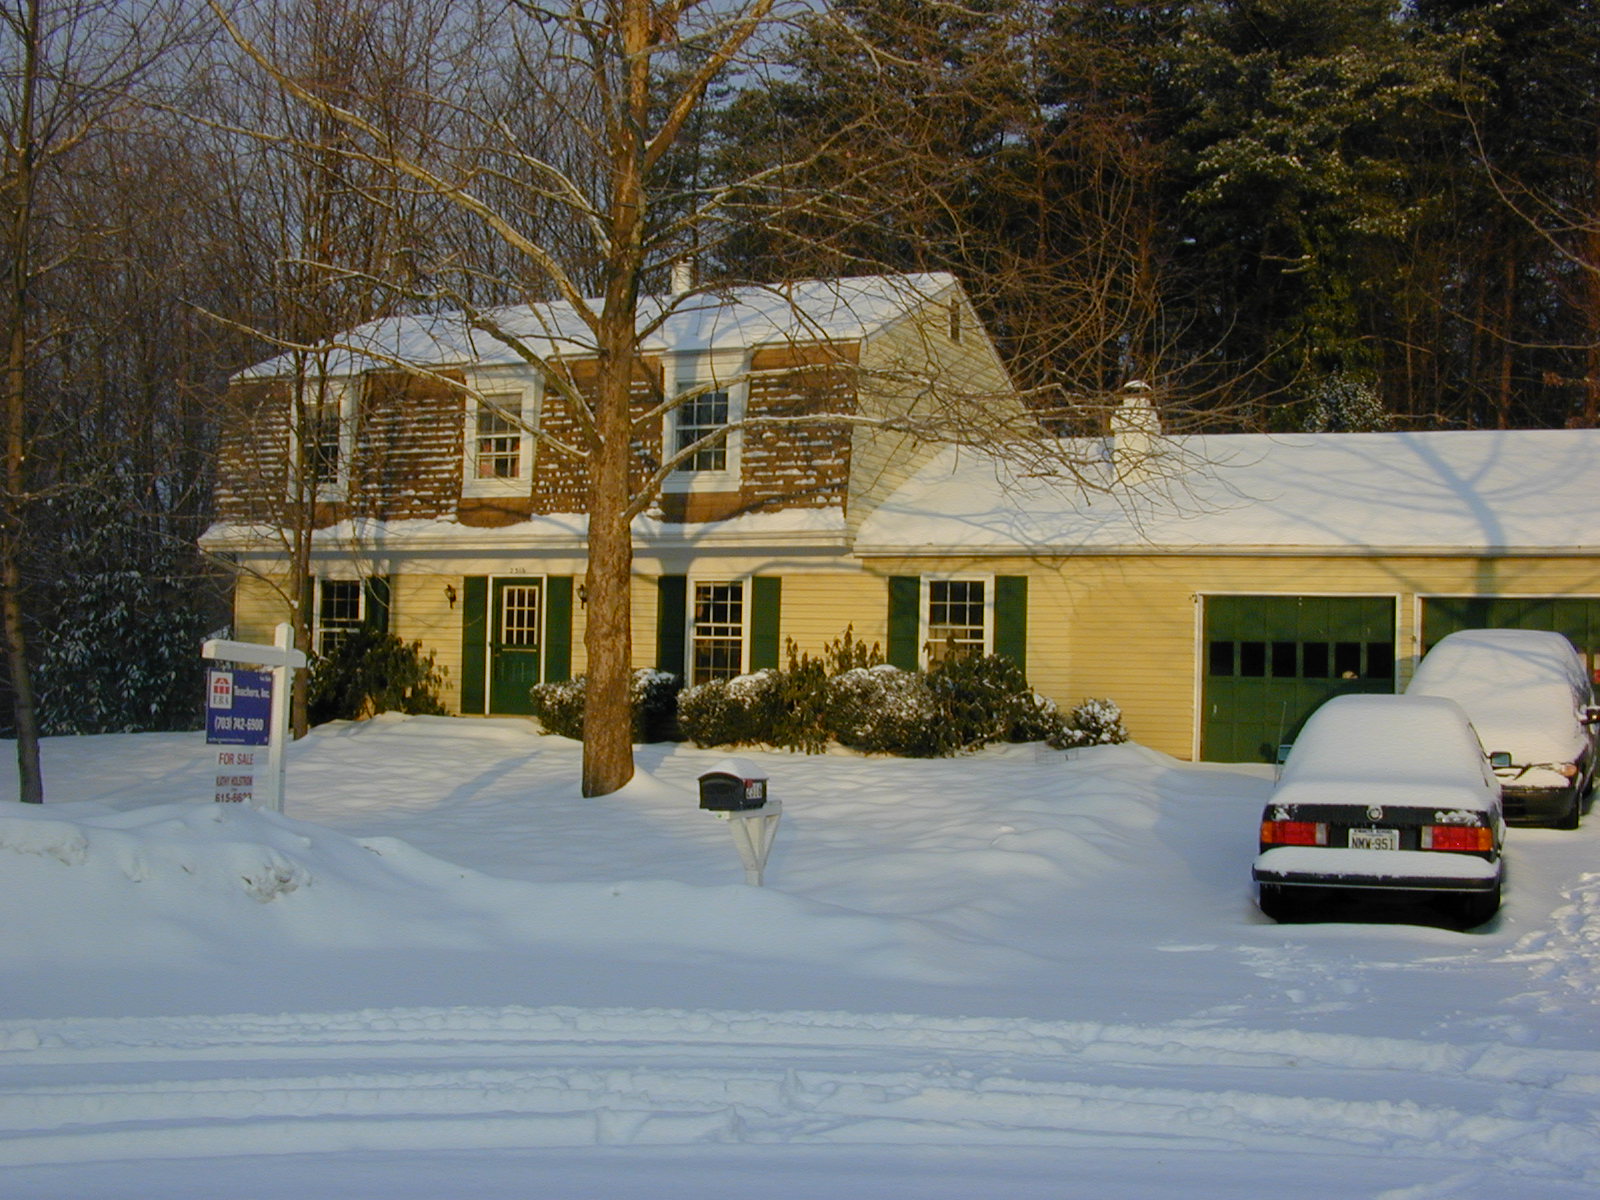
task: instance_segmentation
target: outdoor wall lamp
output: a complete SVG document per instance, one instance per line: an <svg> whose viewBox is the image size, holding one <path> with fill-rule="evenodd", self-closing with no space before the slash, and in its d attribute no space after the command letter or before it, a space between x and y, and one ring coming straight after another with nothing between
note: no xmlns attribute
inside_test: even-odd
<svg viewBox="0 0 1600 1200"><path fill-rule="evenodd" d="M446 583L444 590L448 605L452 610L455 606L458 598L457 590L453 584Z"/></svg>
<svg viewBox="0 0 1600 1200"><path fill-rule="evenodd" d="M577 589L578 597L581 605L586 607L588 598L588 590L586 584L580 583Z"/></svg>

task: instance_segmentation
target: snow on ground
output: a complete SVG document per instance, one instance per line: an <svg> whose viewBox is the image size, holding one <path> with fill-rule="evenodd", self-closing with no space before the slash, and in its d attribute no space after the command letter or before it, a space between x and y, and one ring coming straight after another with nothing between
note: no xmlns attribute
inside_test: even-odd
<svg viewBox="0 0 1600 1200"><path fill-rule="evenodd" d="M292 748L286 816L210 804L211 753L196 734L64 739L46 744L48 806L0 804L0 1193L10 1200L250 1197L255 1200L760 1196L764 1198L1209 1197L1562 1198L1594 1195L1600 1180L1600 923L1599 816L1577 831L1511 830L1506 907L1492 924L1470 934L1396 919L1277 927L1255 912L1247 879L1270 770L1183 764L1131 745L1064 754L1024 745L945 762L741 752L767 769L784 814L763 889L747 887L726 825L695 807L694 779L724 755L669 745L639 748L639 778L616 797L577 797L578 746L515 721L383 718L324 728Z"/></svg>

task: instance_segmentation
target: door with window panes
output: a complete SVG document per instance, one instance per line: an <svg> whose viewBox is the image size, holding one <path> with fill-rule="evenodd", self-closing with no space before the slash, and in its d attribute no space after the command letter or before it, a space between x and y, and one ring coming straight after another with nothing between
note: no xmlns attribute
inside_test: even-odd
<svg viewBox="0 0 1600 1200"><path fill-rule="evenodd" d="M1201 758L1213 761L1273 761L1280 744L1291 742L1310 713L1332 696L1347 693L1392 693L1395 688L1395 599L1386 597L1260 596L1206 596L1203 615Z"/></svg>
<svg viewBox="0 0 1600 1200"><path fill-rule="evenodd" d="M528 714L532 712L530 689L540 681L542 624L544 592L542 580L507 578L493 580L489 636L489 667L490 711L508 714Z"/></svg>

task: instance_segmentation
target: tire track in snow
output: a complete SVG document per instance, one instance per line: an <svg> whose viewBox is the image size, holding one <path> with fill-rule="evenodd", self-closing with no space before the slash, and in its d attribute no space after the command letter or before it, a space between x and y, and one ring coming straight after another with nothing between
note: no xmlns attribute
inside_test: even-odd
<svg viewBox="0 0 1600 1200"><path fill-rule="evenodd" d="M1307 1145L1487 1164L1526 1175L1600 1180L1600 1054L1231 1029L881 1015L549 1008L408 1010L264 1017L0 1021L0 1166L340 1150L451 1149L704 1143L1240 1148L1297 1154Z"/></svg>

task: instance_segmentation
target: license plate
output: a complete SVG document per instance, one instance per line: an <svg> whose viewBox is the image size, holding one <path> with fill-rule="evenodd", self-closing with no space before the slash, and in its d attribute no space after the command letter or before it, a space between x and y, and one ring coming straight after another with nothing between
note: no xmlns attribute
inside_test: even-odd
<svg viewBox="0 0 1600 1200"><path fill-rule="evenodd" d="M1399 831L1395 829L1369 828L1354 828L1349 831L1348 847L1354 849L1399 850Z"/></svg>

